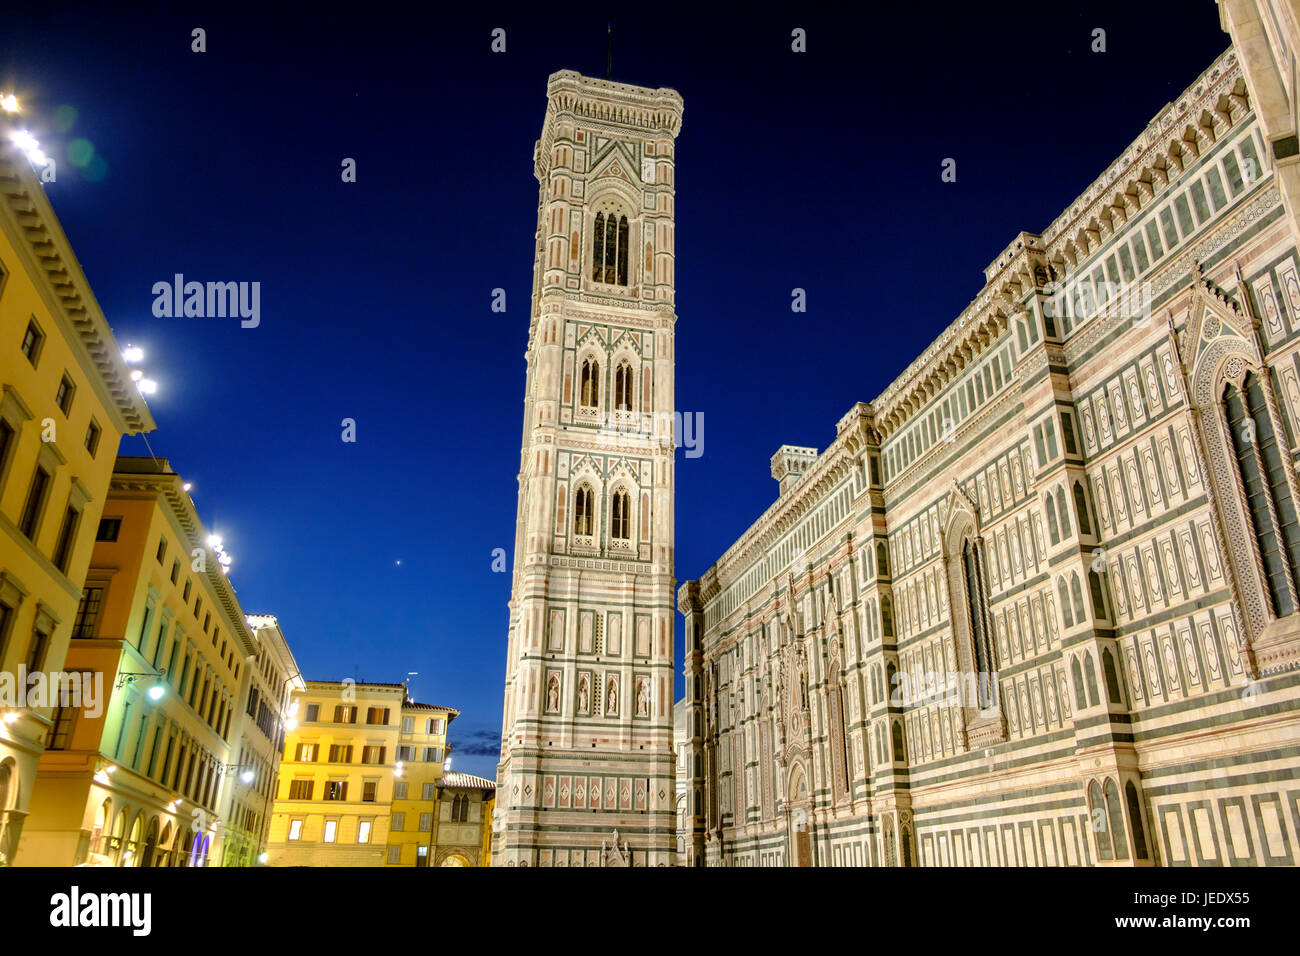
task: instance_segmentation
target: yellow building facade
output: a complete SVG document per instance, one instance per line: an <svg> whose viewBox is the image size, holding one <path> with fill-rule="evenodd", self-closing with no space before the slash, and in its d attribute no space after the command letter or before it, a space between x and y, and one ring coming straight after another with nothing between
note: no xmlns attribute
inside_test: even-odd
<svg viewBox="0 0 1300 956"><path fill-rule="evenodd" d="M60 672L69 647L83 585L121 436L151 431L155 424L122 358L119 347L36 176L24 156L10 143L10 121L0 116L0 864L14 861L29 813L38 764L51 731L54 708L41 683L28 684L29 674Z"/></svg>
<svg viewBox="0 0 1300 956"><path fill-rule="evenodd" d="M251 745L246 714L253 669L259 660L275 659L277 680L288 648L272 654L254 634L181 480L165 460L119 457L94 545L81 601L72 624L65 669L98 684L80 705L59 707L54 713L17 859L18 865L206 866L229 857L231 862L253 863L261 847L248 834L262 835L275 783L283 704L261 735L269 739L259 748ZM236 843L233 854L222 853L228 835Z"/></svg>
<svg viewBox="0 0 1300 956"><path fill-rule="evenodd" d="M273 615L253 614L246 619L258 649L248 662L247 675L241 686L238 715L230 736L230 758L241 780L251 772L257 785L228 787L222 816L225 826L220 858L222 866L242 866L263 861L285 743L285 719L289 711L293 692L305 686L278 620Z"/></svg>
<svg viewBox="0 0 1300 956"><path fill-rule="evenodd" d="M426 866L432 846L437 787L448 750L446 729L458 710L411 702L404 684L307 681L291 705L295 723L287 736L279 788L273 811L268 847L269 865L292 866Z"/></svg>
<svg viewBox="0 0 1300 956"><path fill-rule="evenodd" d="M411 702L402 709L402 729L398 755L400 777L395 781L393 805L385 863L390 866L430 866L437 825L438 792L449 751L447 736L448 723L458 714L455 710Z"/></svg>

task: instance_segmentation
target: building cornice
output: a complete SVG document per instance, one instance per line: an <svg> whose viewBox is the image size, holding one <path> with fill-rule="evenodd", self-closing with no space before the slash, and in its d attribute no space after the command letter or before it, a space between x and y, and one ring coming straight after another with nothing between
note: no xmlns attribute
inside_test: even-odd
<svg viewBox="0 0 1300 956"><path fill-rule="evenodd" d="M681 126L684 101L677 91L667 88L653 89L585 76L569 69L552 73L548 80L548 120L567 114L578 120L611 124L623 128L639 129L652 133L666 133L675 138Z"/></svg>
<svg viewBox="0 0 1300 956"><path fill-rule="evenodd" d="M1052 277L1068 277L1134 215L1169 188L1208 146L1252 112L1234 50L1228 49L1178 99L1161 110L1144 131L1041 235L1022 232L985 271L986 285L968 307L872 402L883 437L893 434L948 383L1001 339L1027 293L1044 285Z"/></svg>
<svg viewBox="0 0 1300 956"><path fill-rule="evenodd" d="M8 138L9 123L0 121L0 220L25 261L26 271L37 285L70 344L80 347L80 357L90 379L119 431L130 435L153 430L156 426L144 399L130 376L119 346L62 229L41 184L27 159Z"/></svg>
<svg viewBox="0 0 1300 956"><path fill-rule="evenodd" d="M170 470L166 460L160 460L157 466L167 470L156 472L114 471L110 484L110 495L117 497L150 497L164 502L170 515L186 536L186 551L191 554L196 547L211 552L206 540L206 532L188 493L184 490L181 477ZM215 554L210 554L203 574L225 613L227 628L238 640L245 655L256 653L257 645L247 621L247 616L240 605L233 586L221 568ZM130 459L119 459L119 468Z"/></svg>

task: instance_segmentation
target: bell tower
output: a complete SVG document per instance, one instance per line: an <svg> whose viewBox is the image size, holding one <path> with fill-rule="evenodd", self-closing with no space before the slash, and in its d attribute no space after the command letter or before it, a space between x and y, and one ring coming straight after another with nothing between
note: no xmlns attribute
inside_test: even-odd
<svg viewBox="0 0 1300 956"><path fill-rule="evenodd" d="M672 865L675 848L675 769L672 750L674 577L674 220L675 142L684 106L674 90L643 88L562 71L550 76L543 131L533 154L540 189L529 337L497 805L493 839L494 866Z"/></svg>

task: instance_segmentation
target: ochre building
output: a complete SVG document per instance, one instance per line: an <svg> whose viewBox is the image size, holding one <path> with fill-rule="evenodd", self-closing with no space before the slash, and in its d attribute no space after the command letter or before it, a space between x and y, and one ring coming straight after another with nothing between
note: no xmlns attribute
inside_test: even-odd
<svg viewBox="0 0 1300 956"><path fill-rule="evenodd" d="M283 742L283 720L297 669L274 618L247 619L181 478L164 459L118 457L97 529L81 599L71 629L64 670L93 683L94 689L54 709L17 858L17 865L210 866L255 864L263 851Z"/></svg>
<svg viewBox="0 0 1300 956"><path fill-rule="evenodd" d="M980 294L878 398L849 407L825 450L782 445L770 462L779 497L711 568L677 592L686 627L682 865L1293 865L1300 856L1300 486L1300 259L1295 200L1294 5L1224 2L1224 22L1242 46L1219 57L1043 232L1018 234L986 269Z"/></svg>
<svg viewBox="0 0 1300 956"><path fill-rule="evenodd" d="M40 758L50 738L55 704L26 681L30 674L59 674L71 641L85 577L121 437L151 431L155 424L120 352L120 348L31 165L10 136L24 125L20 115L0 112L0 863L14 863L28 816Z"/></svg>
<svg viewBox="0 0 1300 956"><path fill-rule="evenodd" d="M434 845L439 783L450 748L447 739L449 722L460 713L452 708L417 703L409 698L405 684L344 681L305 681L305 688L295 693L269 835L268 861L271 866L429 866Z"/></svg>

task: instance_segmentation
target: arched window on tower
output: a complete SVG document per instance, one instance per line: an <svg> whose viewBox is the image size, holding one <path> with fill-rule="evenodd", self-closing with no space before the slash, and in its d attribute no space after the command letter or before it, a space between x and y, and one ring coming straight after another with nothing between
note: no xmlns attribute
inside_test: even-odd
<svg viewBox="0 0 1300 956"><path fill-rule="evenodd" d="M583 359L580 387L580 404L585 407L593 408L598 407L599 387L599 366L596 360L592 358Z"/></svg>
<svg viewBox="0 0 1300 956"><path fill-rule="evenodd" d="M1079 529L1081 534L1091 534L1091 525L1084 491L1080 482L1076 480L1073 484L1073 495Z"/></svg>
<svg viewBox="0 0 1300 956"><path fill-rule="evenodd" d="M629 225L626 215L600 212L595 217L593 244L592 277L594 281L626 286L628 282L628 259Z"/></svg>
<svg viewBox="0 0 1300 956"><path fill-rule="evenodd" d="M579 487L574 499L574 534L589 536L593 534L593 490L585 484Z"/></svg>
<svg viewBox="0 0 1300 956"><path fill-rule="evenodd" d="M613 494L611 505L611 534L613 539L624 541L629 540L631 536L630 521L630 498L626 490L620 489Z"/></svg>
<svg viewBox="0 0 1300 956"><path fill-rule="evenodd" d="M1224 409L1245 497L1246 510L1252 523L1274 611L1278 618L1296 612L1292 589L1300 576L1300 524L1285 473L1287 464L1279 447L1276 434L1258 378L1253 372L1246 375L1241 389L1230 383L1224 391Z"/></svg>
<svg viewBox="0 0 1300 956"><path fill-rule="evenodd" d="M967 605L977 682L980 689L980 706L987 709L992 703L990 693L992 666L991 641L986 627L983 572L977 549L973 540L967 537L962 546L962 555Z"/></svg>
<svg viewBox="0 0 1300 956"><path fill-rule="evenodd" d="M614 406L617 411L631 411L633 401L633 372L629 363L625 361L619 364L615 372L614 387L615 393Z"/></svg>
<svg viewBox="0 0 1300 956"><path fill-rule="evenodd" d="M605 232L605 214L601 212L596 214L593 239L592 280L597 281L603 281L604 238Z"/></svg>

